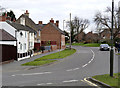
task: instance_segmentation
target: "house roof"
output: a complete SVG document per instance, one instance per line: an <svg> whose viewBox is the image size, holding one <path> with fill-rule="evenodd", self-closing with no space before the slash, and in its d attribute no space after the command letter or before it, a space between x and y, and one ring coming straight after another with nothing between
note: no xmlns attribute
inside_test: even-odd
<svg viewBox="0 0 120 88"><path fill-rule="evenodd" d="M0 34L2 35L2 39L1 37L0 40L5 41L17 41L15 37L14 37L3 29L0 29Z"/></svg>
<svg viewBox="0 0 120 88"><path fill-rule="evenodd" d="M17 19L21 19L19 18L24 17L28 22L30 24L37 30L35 31L40 30L41 30L34 22L34 21L26 15L24 14L23 14Z"/></svg>
<svg viewBox="0 0 120 88"><path fill-rule="evenodd" d="M19 30L23 30L28 31L32 33L36 33L36 31L31 28L27 26L21 25L21 24L9 21L5 21L12 26L19 31Z"/></svg>
<svg viewBox="0 0 120 88"><path fill-rule="evenodd" d="M65 33L59 28L54 24L50 22L50 24L54 26L61 34L65 35Z"/></svg>
<svg viewBox="0 0 120 88"><path fill-rule="evenodd" d="M65 33L53 23L49 22L50 23L47 23L51 25L62 34L65 35ZM48 25L46 24L45 23L44 26L41 28L45 27L45 25ZM41 30L42 30L43 29L41 29Z"/></svg>

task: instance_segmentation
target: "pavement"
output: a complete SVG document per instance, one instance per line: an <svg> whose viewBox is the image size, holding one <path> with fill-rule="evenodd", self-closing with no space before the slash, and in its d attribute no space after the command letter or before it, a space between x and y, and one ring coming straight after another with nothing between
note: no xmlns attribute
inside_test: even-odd
<svg viewBox="0 0 120 88"><path fill-rule="evenodd" d="M110 54L109 51L99 51L99 48L97 47L87 47L75 46L71 46L77 50L77 52L72 55L62 59L52 64L45 66L23 66L19 66L22 64L26 62L31 61L37 58L42 56L43 55L33 57L33 59L29 59L24 61L10 63L10 64L3 65L3 70L2 74L3 78L3 85L6 86L28 86L78 86L83 88L86 87L92 87L97 88L97 86L95 86L92 84L85 81L84 78L90 77L96 75L109 74L109 58ZM114 54L115 59L114 60L114 73L118 72L119 70L118 66L120 62L119 56L115 55ZM51 51L50 53L52 53Z"/></svg>
<svg viewBox="0 0 120 88"><path fill-rule="evenodd" d="M20 61L15 61L7 64L3 64L2 67L2 71L6 72L10 71L8 72L14 72L22 70L32 69L37 67L39 66L22 66L20 65L34 60L43 56L47 55L58 52L63 50L65 49L59 49L61 50L50 51L52 52L43 53L38 55L34 55L34 56Z"/></svg>

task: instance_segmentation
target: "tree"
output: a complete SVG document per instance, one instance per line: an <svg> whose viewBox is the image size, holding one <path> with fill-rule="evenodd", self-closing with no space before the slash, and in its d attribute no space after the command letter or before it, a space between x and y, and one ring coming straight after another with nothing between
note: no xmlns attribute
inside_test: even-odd
<svg viewBox="0 0 120 88"><path fill-rule="evenodd" d="M108 28L108 29L111 33L112 28L111 27L112 20L111 22L111 15L108 15L112 13L112 11L111 7L107 7L107 9L105 11L104 15L100 12L98 12L95 14L94 21L97 26L98 29L100 26L103 27ZM118 11L116 8L114 11L114 18L113 16L114 21L114 25L113 29L114 27L113 35L113 39L115 39L119 32L120 31L118 27Z"/></svg>
<svg viewBox="0 0 120 88"><path fill-rule="evenodd" d="M16 18L14 13L11 9L10 12L5 12L2 13L2 16L6 16L4 15L7 13L7 17L10 17L11 18L11 22L12 21L16 20Z"/></svg>
<svg viewBox="0 0 120 88"><path fill-rule="evenodd" d="M71 24L69 20L67 23L67 28L68 26L71 31L71 42L75 41L75 36L80 33L83 32L87 27L88 29L88 27L90 23L91 22L87 19L83 19L76 16L75 16L73 20L72 19ZM78 37L77 40L78 42Z"/></svg>
<svg viewBox="0 0 120 88"><path fill-rule="evenodd" d="M7 12L7 16L11 18L11 22L12 21L16 20L16 18L14 13L11 9L10 12Z"/></svg>

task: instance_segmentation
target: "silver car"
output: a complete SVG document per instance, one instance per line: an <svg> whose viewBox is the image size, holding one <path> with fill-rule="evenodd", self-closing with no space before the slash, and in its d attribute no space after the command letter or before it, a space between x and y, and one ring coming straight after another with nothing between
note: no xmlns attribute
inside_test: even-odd
<svg viewBox="0 0 120 88"><path fill-rule="evenodd" d="M100 47L101 52L102 50L109 51L110 50L110 46L107 44L101 44Z"/></svg>

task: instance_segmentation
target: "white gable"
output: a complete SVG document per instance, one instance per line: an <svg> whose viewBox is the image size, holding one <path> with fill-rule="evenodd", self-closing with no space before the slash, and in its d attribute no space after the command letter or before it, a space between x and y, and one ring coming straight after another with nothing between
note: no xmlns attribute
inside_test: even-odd
<svg viewBox="0 0 120 88"><path fill-rule="evenodd" d="M4 29L6 31L14 37L15 37L15 31L17 30L6 22L0 22L0 29Z"/></svg>

